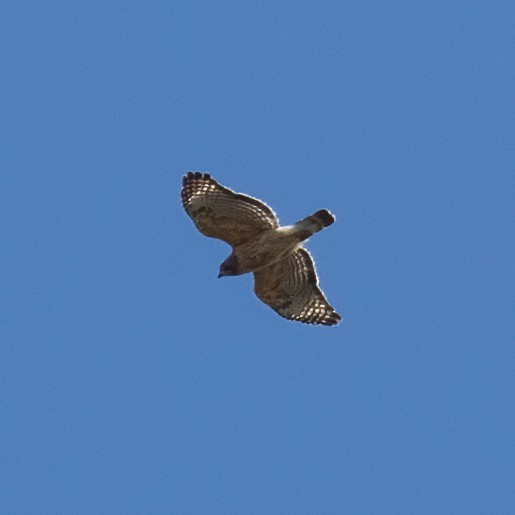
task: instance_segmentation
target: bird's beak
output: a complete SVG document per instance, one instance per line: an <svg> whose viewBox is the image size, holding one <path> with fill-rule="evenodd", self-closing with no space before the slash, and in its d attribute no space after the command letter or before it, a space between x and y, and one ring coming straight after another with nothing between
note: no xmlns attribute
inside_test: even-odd
<svg viewBox="0 0 515 515"><path fill-rule="evenodd" d="M217 277L220 278L223 276L222 272L221 274L220 272Z"/></svg>

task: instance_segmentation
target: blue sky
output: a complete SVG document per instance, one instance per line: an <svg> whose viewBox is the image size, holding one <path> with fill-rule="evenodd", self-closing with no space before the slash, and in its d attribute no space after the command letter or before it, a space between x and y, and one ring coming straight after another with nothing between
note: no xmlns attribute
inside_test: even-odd
<svg viewBox="0 0 515 515"><path fill-rule="evenodd" d="M507 514L515 511L515 394L513 201L515 64L514 42L515 10L512 2L18 2L0 4L1 81L0 154L1 175L0 406L0 510L4 513L198 513ZM251 276L217 279L218 267L230 251L226 244L200 235L179 204L181 176L190 169L208 171L224 185L267 201L286 225L324 207L335 213L338 222L309 241L325 292L344 318L337 328L312 327L283 320L253 295Z"/></svg>

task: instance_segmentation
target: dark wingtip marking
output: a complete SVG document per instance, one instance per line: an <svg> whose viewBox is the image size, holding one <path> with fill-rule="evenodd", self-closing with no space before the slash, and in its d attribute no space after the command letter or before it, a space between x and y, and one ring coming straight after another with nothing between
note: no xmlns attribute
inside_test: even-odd
<svg viewBox="0 0 515 515"><path fill-rule="evenodd" d="M183 176L182 180L182 184L183 186L187 186L190 181L199 180L203 180L208 181L212 180L211 177L212 176L208 173L204 173L197 171L190 171L185 175Z"/></svg>
<svg viewBox="0 0 515 515"><path fill-rule="evenodd" d="M182 182L184 187L189 181L194 180L211 180L211 175L208 173L203 173L199 171L190 171L183 177Z"/></svg>
<svg viewBox="0 0 515 515"><path fill-rule="evenodd" d="M337 325L342 318L338 313L334 312L333 312L324 319L322 320L322 324L330 326Z"/></svg>

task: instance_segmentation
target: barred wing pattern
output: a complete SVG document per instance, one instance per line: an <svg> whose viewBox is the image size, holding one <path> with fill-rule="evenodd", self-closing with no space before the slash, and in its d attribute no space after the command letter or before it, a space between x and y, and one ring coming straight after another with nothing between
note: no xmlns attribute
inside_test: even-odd
<svg viewBox="0 0 515 515"><path fill-rule="evenodd" d="M234 247L255 237L265 230L278 228L278 221L277 217L271 208L261 201L246 195L237 193L221 185L207 173L195 172L189 172L183 179L183 187L181 193L183 206L199 230L206 236L220 239L225 241Z"/></svg>
<svg viewBox="0 0 515 515"><path fill-rule="evenodd" d="M254 272L255 280L255 293L260 299L285 318L310 324L333 325L337 324L341 317L329 303L318 286L318 279L313 259L306 249L300 248L284 259L270 266Z"/></svg>

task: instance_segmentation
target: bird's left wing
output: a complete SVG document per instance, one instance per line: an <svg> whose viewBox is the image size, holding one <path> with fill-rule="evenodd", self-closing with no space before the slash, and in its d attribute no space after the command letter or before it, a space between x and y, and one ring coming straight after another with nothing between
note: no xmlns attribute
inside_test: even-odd
<svg viewBox="0 0 515 515"><path fill-rule="evenodd" d="M255 293L260 299L285 318L311 324L334 325L338 323L341 317L329 303L318 286L318 279L313 260L309 252L305 248L300 248L289 256L269 266L254 272L255 280Z"/></svg>
<svg viewBox="0 0 515 515"><path fill-rule="evenodd" d="M195 172L189 172L183 179L183 187L181 193L182 202L185 209L197 227L204 235L220 239L225 241L234 247L251 239L267 229L274 229L278 227L278 221L277 217L271 208L261 201L246 195L239 194L221 185L207 173Z"/></svg>

